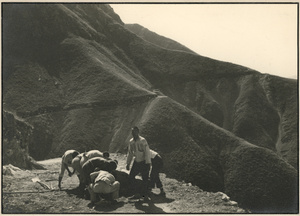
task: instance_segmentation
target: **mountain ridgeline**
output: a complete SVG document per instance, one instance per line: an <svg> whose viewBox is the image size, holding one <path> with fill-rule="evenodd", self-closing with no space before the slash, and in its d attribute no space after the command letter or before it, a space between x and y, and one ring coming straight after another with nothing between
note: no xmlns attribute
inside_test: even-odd
<svg viewBox="0 0 300 216"><path fill-rule="evenodd" d="M33 4L3 3L3 110L16 119L4 122L3 129L7 131L15 125L9 122L21 122L19 127L14 129L14 133L20 134L30 128L28 135L8 138L8 132L3 134L3 159L12 163L13 159L20 156L20 148L36 160L59 157L68 149L75 149L82 152L93 149L105 151L125 153L132 126L137 125L152 149L158 151L164 159L164 171L167 176L192 183L207 191L223 191L245 208L249 208L254 212L276 212L293 213L298 212L298 135L297 80L283 78L266 74L235 64L219 61L199 55L176 42L156 34L136 24L125 24L108 4Z"/></svg>

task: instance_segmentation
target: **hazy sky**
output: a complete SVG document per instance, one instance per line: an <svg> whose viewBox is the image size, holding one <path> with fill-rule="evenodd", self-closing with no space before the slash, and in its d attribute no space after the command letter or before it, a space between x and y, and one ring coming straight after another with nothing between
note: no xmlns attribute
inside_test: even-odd
<svg viewBox="0 0 300 216"><path fill-rule="evenodd" d="M234 63L248 67L263 73L273 74L279 76L291 78L297 78L297 4L109 4L120 17L124 23L137 23L156 33L174 40L182 44L201 55L215 59Z"/></svg>

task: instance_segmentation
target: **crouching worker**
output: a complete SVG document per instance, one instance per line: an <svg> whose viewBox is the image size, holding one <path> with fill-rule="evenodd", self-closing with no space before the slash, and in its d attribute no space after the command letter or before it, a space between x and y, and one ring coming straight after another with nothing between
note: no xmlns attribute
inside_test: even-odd
<svg viewBox="0 0 300 216"><path fill-rule="evenodd" d="M88 160L92 158L99 157L104 157L104 153L103 153L98 150L91 150L89 151L81 154L80 165L82 167L84 163Z"/></svg>
<svg viewBox="0 0 300 216"><path fill-rule="evenodd" d="M90 194L91 201L94 205L98 200L99 195L105 195L109 193L110 197L109 201L114 202L118 202L115 200L119 198L119 194L120 184L119 182L115 180L115 178L112 174L108 172L103 170L99 170L99 168L96 168L94 172L90 174L90 176L92 183L88 186L88 190Z"/></svg>
<svg viewBox="0 0 300 216"><path fill-rule="evenodd" d="M98 150L90 150L92 151L85 152L78 155L72 160L72 166L75 170L77 174L79 180L79 184L78 189L81 191L83 191L85 187L84 178L82 167L85 162L90 159L96 157L103 157L103 153Z"/></svg>
<svg viewBox="0 0 300 216"><path fill-rule="evenodd" d="M61 168L60 175L59 173L58 186L61 191L61 184L62 180L65 170L67 170L70 177L75 173L75 169L73 167L73 171L72 173L69 169L69 167L72 167L72 161L78 154L79 156L79 152L75 150L67 150L62 157Z"/></svg>
<svg viewBox="0 0 300 216"><path fill-rule="evenodd" d="M117 167L118 162L115 160L107 160L101 157L97 157L90 159L82 165L82 177L84 186L87 186L92 182L90 178L90 174L97 168L99 168L99 170L102 170L110 172L116 169Z"/></svg>

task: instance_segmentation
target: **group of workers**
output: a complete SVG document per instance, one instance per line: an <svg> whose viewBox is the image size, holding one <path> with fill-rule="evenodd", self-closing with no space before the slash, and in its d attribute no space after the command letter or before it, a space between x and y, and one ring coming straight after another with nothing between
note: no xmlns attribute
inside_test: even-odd
<svg viewBox="0 0 300 216"><path fill-rule="evenodd" d="M118 161L110 158L109 152L105 152L103 153L97 150L93 150L84 153L80 153L75 150L67 150L62 157L61 170L59 175L58 184L59 189L61 190L61 183L65 170L67 170L69 177L76 173L80 183L78 188L83 191L85 190L89 192L89 196L92 203L96 203L99 199L99 195L103 197L108 197L110 201L115 202L119 198L120 182L116 180L115 176L113 175L112 171L117 169ZM160 189L160 195L165 196L165 194L162 183L160 179L159 174L163 166L163 162L161 156L156 152L150 149L146 139L139 135L139 128L135 126L132 129L132 138L129 143L126 165L126 169L130 171L129 176L130 191L132 192L130 199L143 199L143 201L149 201L149 194L155 186ZM135 182L135 177L141 173L142 179L142 186L141 190L137 190ZM134 161L130 170L130 165L134 157ZM69 168L69 167L73 168L72 173ZM149 179L149 173L150 175L150 182Z"/></svg>

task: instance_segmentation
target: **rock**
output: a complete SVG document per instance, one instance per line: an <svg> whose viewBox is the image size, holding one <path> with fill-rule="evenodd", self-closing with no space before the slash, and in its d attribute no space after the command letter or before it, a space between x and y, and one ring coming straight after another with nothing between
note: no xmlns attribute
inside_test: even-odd
<svg viewBox="0 0 300 216"><path fill-rule="evenodd" d="M244 210L243 209L239 209L238 208L237 213L244 213Z"/></svg>
<svg viewBox="0 0 300 216"><path fill-rule="evenodd" d="M5 166L15 171L20 171L23 170L18 167L12 165L12 164L8 164L10 165Z"/></svg>
<svg viewBox="0 0 300 216"><path fill-rule="evenodd" d="M3 166L3 175L12 175L10 176L16 175L14 174L18 171L21 171L21 169L10 164L9 165Z"/></svg>
<svg viewBox="0 0 300 216"><path fill-rule="evenodd" d="M230 197L229 197L225 194L222 195L222 200L227 201L231 200L230 199Z"/></svg>
<svg viewBox="0 0 300 216"><path fill-rule="evenodd" d="M10 169L8 168L3 168L3 175L8 175L13 176L14 175L13 172L15 172Z"/></svg>
<svg viewBox="0 0 300 216"><path fill-rule="evenodd" d="M229 201L230 199L231 198L224 193L222 192L218 192L216 193L222 196L222 200L225 201Z"/></svg>
<svg viewBox="0 0 300 216"><path fill-rule="evenodd" d="M229 205L234 206L238 206L238 203L234 201L229 201Z"/></svg>

